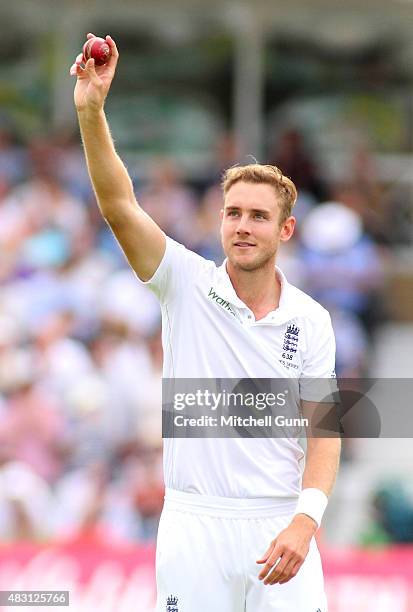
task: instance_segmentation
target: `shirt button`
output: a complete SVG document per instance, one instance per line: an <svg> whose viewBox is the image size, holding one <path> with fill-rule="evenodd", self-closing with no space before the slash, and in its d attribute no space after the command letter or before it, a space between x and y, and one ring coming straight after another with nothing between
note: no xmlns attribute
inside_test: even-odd
<svg viewBox="0 0 413 612"><path fill-rule="evenodd" d="M253 317L250 315L248 315L248 319L251 319Z"/></svg>

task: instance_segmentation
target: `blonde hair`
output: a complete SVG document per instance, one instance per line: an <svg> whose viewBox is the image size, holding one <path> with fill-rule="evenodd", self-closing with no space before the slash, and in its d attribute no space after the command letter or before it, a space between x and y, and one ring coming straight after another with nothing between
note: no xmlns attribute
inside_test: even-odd
<svg viewBox="0 0 413 612"><path fill-rule="evenodd" d="M234 184L241 181L256 184L268 184L274 187L275 193L279 198L280 212L280 225L290 216L297 199L297 190L292 180L283 175L282 171L278 167L271 165L265 165L257 163L253 163L245 166L235 166L226 170L223 175L221 185L225 196Z"/></svg>

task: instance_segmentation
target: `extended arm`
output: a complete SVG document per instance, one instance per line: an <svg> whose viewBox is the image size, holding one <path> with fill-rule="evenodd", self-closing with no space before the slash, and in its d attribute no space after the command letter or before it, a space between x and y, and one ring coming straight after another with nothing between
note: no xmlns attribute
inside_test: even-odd
<svg viewBox="0 0 413 612"><path fill-rule="evenodd" d="M111 47L112 55L108 63L103 66L95 66L93 58L89 60L83 68L81 64L82 56L78 55L70 71L77 79L74 96L89 174L101 213L110 226L121 246L130 264L142 280L149 280L156 270L164 254L166 241L164 234L154 221L139 207L134 194L132 182L122 161L116 152L104 112L104 103L114 76L119 55L113 39L107 35L106 40Z"/></svg>

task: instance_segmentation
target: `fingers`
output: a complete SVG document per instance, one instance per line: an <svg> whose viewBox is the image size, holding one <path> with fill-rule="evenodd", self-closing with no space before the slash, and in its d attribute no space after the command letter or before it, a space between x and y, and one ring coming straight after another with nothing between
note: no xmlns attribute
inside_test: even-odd
<svg viewBox="0 0 413 612"><path fill-rule="evenodd" d="M264 580L264 584L268 584L273 585L281 581L286 582L291 578L291 573L293 569L297 562L295 558L289 557L285 554L281 557L281 561L277 565Z"/></svg>
<svg viewBox="0 0 413 612"><path fill-rule="evenodd" d="M285 551L278 559L278 563L272 566L266 576L263 583L265 585L283 584L287 582L297 574L304 561L304 557L302 557L289 551ZM271 556L268 563L270 563L273 556Z"/></svg>
<svg viewBox="0 0 413 612"><path fill-rule="evenodd" d="M284 579L280 579L279 582L280 585L285 583L292 579L295 575L296 576L302 564L302 562L296 562L294 566L294 563L292 564L292 568L293 569L289 570L290 575ZM284 573L287 573L287 569L286 572Z"/></svg>
<svg viewBox="0 0 413 612"><path fill-rule="evenodd" d="M70 75L73 76L78 76L84 72L84 68L80 67L83 62L83 54L81 53L76 56L75 63L71 66L70 71Z"/></svg>
<svg viewBox="0 0 413 612"><path fill-rule="evenodd" d="M256 563L261 564L266 562L269 556L273 550L275 545L275 542L271 542L270 546L269 547L262 557L256 561Z"/></svg>
<svg viewBox="0 0 413 612"><path fill-rule="evenodd" d="M265 564L260 572L258 576L259 580L264 580L268 574L280 560L282 552L278 546L274 546L273 550L267 559Z"/></svg>
<svg viewBox="0 0 413 612"><path fill-rule="evenodd" d="M87 35L87 39L94 38L96 37L96 35L92 33L88 33Z"/></svg>
<svg viewBox="0 0 413 612"><path fill-rule="evenodd" d="M108 44L110 46L112 53L112 57L113 55L117 57L119 56L119 53L115 42L110 35L106 35L105 39Z"/></svg>
<svg viewBox="0 0 413 612"><path fill-rule="evenodd" d="M88 59L85 65L85 71L88 75L90 80L94 85L99 86L101 85L101 80L98 76L95 69L95 61L93 58L89 58L91 59Z"/></svg>
<svg viewBox="0 0 413 612"><path fill-rule="evenodd" d="M82 67L77 65L78 64L74 64L70 67L69 74L72 76L79 76L81 75L83 70L84 70Z"/></svg>
<svg viewBox="0 0 413 612"><path fill-rule="evenodd" d="M119 54L115 41L108 34L105 38L105 39L109 46L111 50L111 54L109 59L107 63L107 65L112 72L112 70L114 71L118 62Z"/></svg>

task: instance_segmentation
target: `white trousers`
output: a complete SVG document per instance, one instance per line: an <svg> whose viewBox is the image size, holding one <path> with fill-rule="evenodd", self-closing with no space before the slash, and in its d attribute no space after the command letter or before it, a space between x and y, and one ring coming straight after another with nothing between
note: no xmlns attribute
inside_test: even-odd
<svg viewBox="0 0 413 612"><path fill-rule="evenodd" d="M309 552L297 575L284 585L265 585L257 579L262 566L255 563L265 552L273 539L290 523L297 503L297 499L240 499L212 497L167 489L158 532L156 560L157 600L156 612L327 612L327 608L320 555L314 538L311 543Z"/></svg>

